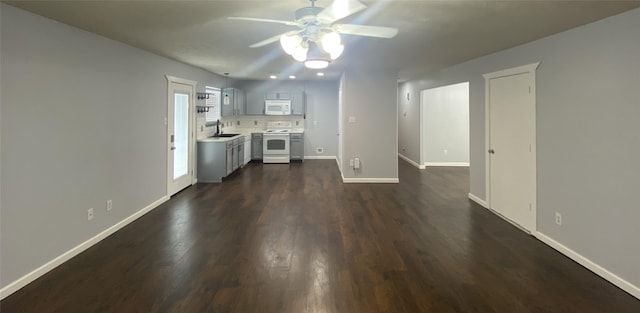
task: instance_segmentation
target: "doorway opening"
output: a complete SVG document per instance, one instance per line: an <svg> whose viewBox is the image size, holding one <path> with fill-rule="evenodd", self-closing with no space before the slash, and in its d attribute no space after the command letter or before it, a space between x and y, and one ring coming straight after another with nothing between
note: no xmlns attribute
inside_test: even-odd
<svg viewBox="0 0 640 313"><path fill-rule="evenodd" d="M469 82L455 84L424 90L420 94L420 168L424 169L428 166L469 166Z"/></svg>

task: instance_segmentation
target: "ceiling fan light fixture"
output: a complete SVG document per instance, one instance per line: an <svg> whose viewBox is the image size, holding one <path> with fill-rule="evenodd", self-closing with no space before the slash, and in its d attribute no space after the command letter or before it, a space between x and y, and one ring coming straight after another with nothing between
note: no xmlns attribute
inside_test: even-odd
<svg viewBox="0 0 640 313"><path fill-rule="evenodd" d="M307 56L308 48L307 48L300 46L299 47L295 49L295 50L292 54L292 56L296 61L303 62L307 60Z"/></svg>
<svg viewBox="0 0 640 313"><path fill-rule="evenodd" d="M326 33L322 36L320 40L321 41L320 43L324 51L328 52L326 53L331 53L340 46L341 46L341 39L340 34L334 31L330 32Z"/></svg>
<svg viewBox="0 0 640 313"><path fill-rule="evenodd" d="M309 0L312 5L296 10L293 21L248 17L228 17L228 19L282 24L300 28L295 31L289 31L269 38L250 45L251 48L258 48L279 41L284 51L300 62L304 62L308 68L319 69L326 68L332 60L336 59L342 55L345 48L341 40L341 34L345 34L378 38L392 38L398 34L398 28L353 24L337 24L335 23L366 9L366 5L357 0L334 0L332 4L325 8L315 6L316 0Z"/></svg>
<svg viewBox="0 0 640 313"><path fill-rule="evenodd" d="M280 38L280 42L283 49L287 54L292 55L301 45L302 41L302 37L299 35L295 33L286 33L288 34L283 34Z"/></svg>
<svg viewBox="0 0 640 313"><path fill-rule="evenodd" d="M331 60L334 60L340 57L344 50L344 45L339 45L332 50L334 51L329 52Z"/></svg>
<svg viewBox="0 0 640 313"><path fill-rule="evenodd" d="M330 60L322 59L310 59L304 62L305 66L306 67L310 69L322 69L327 68L330 62L328 61Z"/></svg>

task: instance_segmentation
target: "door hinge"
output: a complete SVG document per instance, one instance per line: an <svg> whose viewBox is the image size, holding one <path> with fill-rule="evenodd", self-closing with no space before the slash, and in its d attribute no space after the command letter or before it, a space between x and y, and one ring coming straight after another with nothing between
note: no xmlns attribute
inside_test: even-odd
<svg viewBox="0 0 640 313"><path fill-rule="evenodd" d="M531 86L529 86L529 93L531 93Z"/></svg>
<svg viewBox="0 0 640 313"><path fill-rule="evenodd" d="M532 152L532 146L533 145L529 144L529 152Z"/></svg>

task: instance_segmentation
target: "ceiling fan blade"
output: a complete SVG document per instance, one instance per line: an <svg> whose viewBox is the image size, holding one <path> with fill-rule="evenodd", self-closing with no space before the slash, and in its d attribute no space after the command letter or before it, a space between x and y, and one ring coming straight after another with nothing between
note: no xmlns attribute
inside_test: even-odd
<svg viewBox="0 0 640 313"><path fill-rule="evenodd" d="M281 36L285 34L290 33L288 32L286 33L277 35L261 41L253 44L248 47L252 48L256 48L260 47L279 41Z"/></svg>
<svg viewBox="0 0 640 313"><path fill-rule="evenodd" d="M392 38L396 36L398 32L397 28L374 26L363 25L345 24L333 24L334 29L340 33L345 34L364 36L382 38Z"/></svg>
<svg viewBox="0 0 640 313"><path fill-rule="evenodd" d="M249 21L262 22L275 23L287 25L292 26L296 26L300 27L303 26L299 23L292 21L277 20L271 19L256 18L246 17L229 17L226 19L233 20L242 20Z"/></svg>
<svg viewBox="0 0 640 313"><path fill-rule="evenodd" d="M341 19L356 13L366 8L366 6L360 2L356 0L335 0L331 5L327 7L316 16L318 20L323 23L330 24Z"/></svg>

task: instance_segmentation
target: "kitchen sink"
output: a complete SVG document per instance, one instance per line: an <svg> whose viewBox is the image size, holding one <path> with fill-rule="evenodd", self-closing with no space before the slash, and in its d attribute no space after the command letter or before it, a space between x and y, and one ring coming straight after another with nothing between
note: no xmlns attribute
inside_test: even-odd
<svg viewBox="0 0 640 313"><path fill-rule="evenodd" d="M226 137L233 137L241 134L229 133L221 133L223 134L218 134L210 137L214 138L223 137L223 138Z"/></svg>

